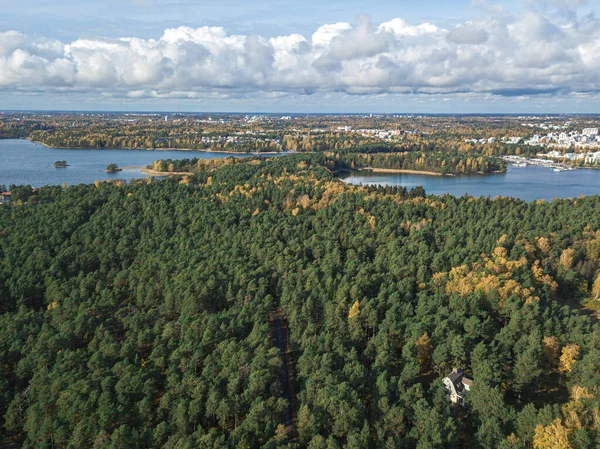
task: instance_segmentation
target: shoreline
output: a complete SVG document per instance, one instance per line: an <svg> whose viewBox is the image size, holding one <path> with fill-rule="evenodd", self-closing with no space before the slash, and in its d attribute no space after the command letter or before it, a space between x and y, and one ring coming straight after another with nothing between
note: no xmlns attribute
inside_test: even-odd
<svg viewBox="0 0 600 449"><path fill-rule="evenodd" d="M214 153L229 154L233 156L242 155L251 155L259 157L263 155L293 154L295 152L289 151L284 151L278 152L274 151L266 152L237 152L221 150L205 149L177 148L132 148L120 147L102 148L80 147L57 147L51 146L39 141L34 141L27 138L17 138L25 140L44 146L49 149L76 150L113 150L136 151L181 151L207 153Z"/></svg>
<svg viewBox="0 0 600 449"><path fill-rule="evenodd" d="M126 166L121 168L124 170L139 170L141 174L152 176L185 176L192 175L192 172L161 172L153 170L143 166Z"/></svg>
<svg viewBox="0 0 600 449"><path fill-rule="evenodd" d="M375 168L366 167L358 170L367 170L371 171L375 173L387 173L410 174L423 175L432 176L444 176L440 173L422 170L401 169L397 169ZM453 175L448 175L451 176Z"/></svg>
<svg viewBox="0 0 600 449"><path fill-rule="evenodd" d="M493 174L499 174L506 173L506 171L501 171L499 170L487 173L481 172L475 172L460 174L451 173L443 174L441 173L423 170L403 169L396 169L378 168L365 167L357 169L358 171L365 170L371 171L374 173L404 174L408 174L430 176L443 176L450 177L463 176L480 175L485 176Z"/></svg>

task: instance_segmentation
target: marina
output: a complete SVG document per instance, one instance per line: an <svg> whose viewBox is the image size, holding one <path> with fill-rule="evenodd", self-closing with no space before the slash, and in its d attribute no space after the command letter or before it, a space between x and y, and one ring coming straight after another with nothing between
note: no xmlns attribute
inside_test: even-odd
<svg viewBox="0 0 600 449"><path fill-rule="evenodd" d="M507 156L501 156L501 158L508 162L512 167L517 168L524 168L528 166L536 166L548 168L552 169L554 172L571 171L577 170L577 168L566 164L552 161L547 159L539 158L528 158L520 156L509 155Z"/></svg>

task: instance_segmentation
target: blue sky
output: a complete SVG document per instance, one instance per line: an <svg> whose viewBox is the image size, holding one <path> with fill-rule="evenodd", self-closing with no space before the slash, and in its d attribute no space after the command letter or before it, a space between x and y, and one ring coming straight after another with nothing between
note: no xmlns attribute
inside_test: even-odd
<svg viewBox="0 0 600 449"><path fill-rule="evenodd" d="M412 23L431 22L442 25L453 25L480 13L480 9L472 6L470 0L451 1L433 0L410 1L402 0L389 1L382 0L284 1L272 0L254 1L226 0L215 2L202 2L186 0L88 0L84 2L72 0L0 0L0 7L3 13L0 19L0 30L12 29L27 33L37 33L63 39L74 39L82 37L99 36L116 38L131 35L144 38L159 37L165 28L182 25L197 26L223 26L232 32L245 33L256 33L269 36L294 32L309 34L322 24L354 20L358 14L367 14L376 22L383 22L396 17L401 17Z"/></svg>
<svg viewBox="0 0 600 449"><path fill-rule="evenodd" d="M237 1L201 2L185 0L61 0L0 0L0 109L71 109L218 111L413 112L598 112L600 52L600 23L596 17L600 0L532 0L495 3L484 0L458 1L423 0L417 1L350 0L342 1Z"/></svg>

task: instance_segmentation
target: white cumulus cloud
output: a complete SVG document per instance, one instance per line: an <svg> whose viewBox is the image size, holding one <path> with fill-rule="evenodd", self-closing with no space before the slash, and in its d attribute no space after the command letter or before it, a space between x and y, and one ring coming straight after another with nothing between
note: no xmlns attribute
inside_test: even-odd
<svg viewBox="0 0 600 449"><path fill-rule="evenodd" d="M310 36L293 34L271 37L231 34L221 27L183 27L167 29L160 38L82 39L66 42L10 31L0 33L0 89L6 91L87 92L133 98L151 97L192 98L213 95L224 97L261 93L265 96L322 92L343 92L354 95L418 93L447 95L452 93L512 96L559 93L583 94L600 90L600 21L591 15L558 22L538 10L531 10L518 17L505 14L465 22L451 29L440 28L430 23L410 24L399 17L376 25L366 17L359 17L356 24L341 22L321 26ZM579 4L580 0L564 0L565 5Z"/></svg>

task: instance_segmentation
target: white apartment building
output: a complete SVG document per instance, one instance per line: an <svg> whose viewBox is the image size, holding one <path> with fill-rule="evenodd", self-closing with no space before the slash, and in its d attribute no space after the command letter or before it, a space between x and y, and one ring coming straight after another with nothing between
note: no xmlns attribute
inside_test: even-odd
<svg viewBox="0 0 600 449"><path fill-rule="evenodd" d="M596 152L592 153L587 153L584 160L585 164L592 164L592 165L600 163L600 152Z"/></svg>

